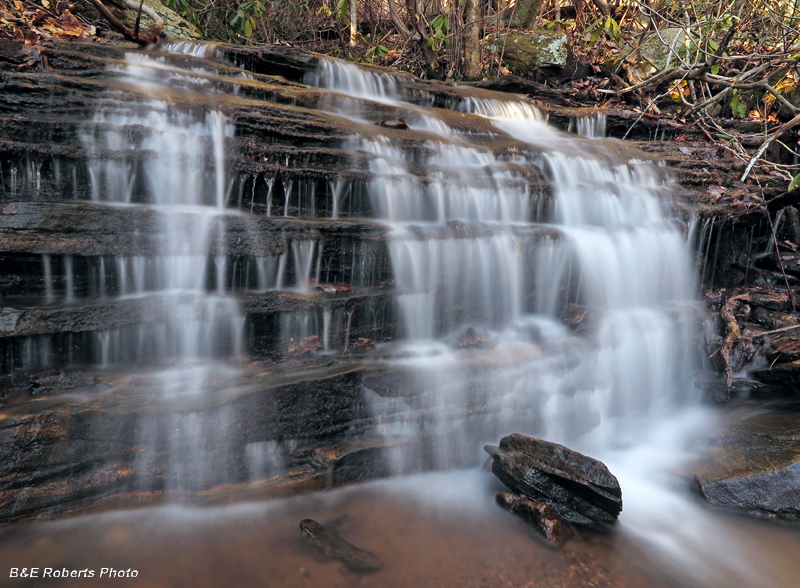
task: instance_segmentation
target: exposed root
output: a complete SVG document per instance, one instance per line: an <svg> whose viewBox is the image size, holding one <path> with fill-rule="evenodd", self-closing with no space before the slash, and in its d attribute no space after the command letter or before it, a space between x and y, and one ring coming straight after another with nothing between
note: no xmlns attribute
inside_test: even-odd
<svg viewBox="0 0 800 588"><path fill-rule="evenodd" d="M719 351L725 369L726 379L726 386L730 390L732 386L733 370L731 359L731 355L738 344L742 339L741 329L736 318L735 313L739 301L749 301L749 294L739 294L726 298L721 308L720 313L721 318L725 321L727 331L721 347Z"/></svg>

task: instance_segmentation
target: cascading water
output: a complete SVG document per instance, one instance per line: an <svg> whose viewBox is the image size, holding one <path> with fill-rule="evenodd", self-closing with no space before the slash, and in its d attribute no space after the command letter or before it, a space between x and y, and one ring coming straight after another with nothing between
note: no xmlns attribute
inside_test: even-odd
<svg viewBox="0 0 800 588"><path fill-rule="evenodd" d="M235 373L229 366L215 365L208 361L238 357L242 351L244 319L237 300L226 293L227 257L224 248L229 180L226 168L226 143L234 133L230 118L215 109L184 109L162 95L179 88L186 92L206 91L201 69L190 73L166 65L163 59L127 54L125 63L117 68L120 83L139 97L139 103L124 103L120 110L113 98L100 104L95 115L96 130L82 138L89 152L95 155L89 165L93 201L116 205L143 205L157 215L159 240L155 257L116 258L120 296L159 296L169 310L165 321L119 332L98 332L101 367L108 367L132 356L139 361L171 362L174 367L161 371L155 379L159 398L203 393L211 375L230 381ZM220 477L215 465L225 462L224 448L210 452L204 449L210 438L219 438L215 446L226 447L222 440L229 419L221 413L209 425L195 413L178 413L164 418L148 417L139 425L142 445L148 449L139 455L140 487L153 488L153 473L164 467L163 479L156 486L176 490L200 487ZM186 464L200 462L210 463L208 476L188 470ZM157 444L167 442L169 464L158 464ZM176 52L197 53L197 49L178 43Z"/></svg>
<svg viewBox="0 0 800 588"><path fill-rule="evenodd" d="M47 315L77 315L76 332L20 335L3 358L4 366L49 370L37 382L70 380L84 366L94 385L64 397L66 420L63 448L70 473L86 476L88 491L147 502L153 496L210 500L282 494L386 474L439 468L449 473L421 474L284 502L206 511L173 507L99 519L111 531L75 543L100 554L125 544L114 524L135 529L162 561L175 551L163 541L165 523L181 537L211 535L216 550L222 534L237 542L271 573L241 584L330 585L330 574L286 540L305 516L339 521L356 542L391 558L388 567L363 585L487 584L600 585L585 569L605 570L606 557L628 564L643 554L687 586L760 585L745 567L748 527L735 527L689 501L665 473L680 466L686 437L704 428L707 416L692 403L693 339L702 316L696 297L689 228L684 230L669 205L670 181L659 166L636 160L622 144L603 140L604 117L574 120L578 137L556 132L527 100L467 89L435 95L407 78L326 59L305 76L310 88L239 70L223 60L238 49L176 42L166 49L115 61L90 123L79 128L86 161L12 162L0 179L10 201L46 199L52 179L78 213L128 214L138 225L112 248L39 249L24 259L39 270L30 288ZM515 431L562 442L605 461L621 481L625 507L616 536L586 540L557 553L544 552L490 505L493 479L474 469L485 457L480 447ZM109 328L89 322L99 308L104 317L136 310L144 319ZM55 458L48 472L62 487L64 465ZM185 551L212 562L219 557L194 544ZM551 563L579 576L548 578ZM33 510L40 495L12 495ZM60 530L82 527L98 519L78 519ZM65 493L65 505L84 498ZM131 544L117 550L142 554ZM92 559L76 549L72 559Z"/></svg>
<svg viewBox="0 0 800 588"><path fill-rule="evenodd" d="M488 119L498 135L507 134L523 142L523 146L498 157L488 146L456 132L431 111L421 113L410 104L410 133L438 128L440 136L417 149L404 148L382 137L353 140L352 151L369 154L373 178L368 188L374 214L392 228L389 246L407 342L403 349L412 355L396 361L424 378L440 410L434 419L459 441L445 442L434 459L442 466L456 459L451 448L479 447L516 426L564 443L593 430L591 439L622 442L620 426L628 421L634 438L641 419L686 395L690 385L681 375L690 364L696 310L690 246L665 207L661 193L667 188L653 166L634 161L621 161L548 128L537 111L525 101L473 98L465 100L461 109ZM352 65L324 62L316 79L338 94L385 103L400 103L401 94L396 85ZM462 333L484 333L497 355L527 353L527 361L502 367L479 367L477 350L457 351L468 344ZM541 168L554 193L547 211L531 204L538 199L523 174L534 167ZM591 338L579 340L560 320L573 307L584 313ZM413 411L396 423L395 433L406 433L422 422L417 434L431 434L431 424ZM470 415L477 406L493 417L483 419ZM535 247L524 245L535 234ZM353 114L366 110L355 104Z"/></svg>
<svg viewBox="0 0 800 588"><path fill-rule="evenodd" d="M622 525L643 544L669 546L668 560L688 565L681 573L701 584L711 577L735 577L742 572L734 556L720 559L715 568L704 563L718 548L741 554L733 544L722 545L706 531L716 524L700 508L673 489L663 472L680 462L682 440L708 415L696 408L689 366L693 363L693 340L702 315L697 304L690 238L666 207L669 183L654 165L635 160L620 160L609 151L552 131L528 102L474 97L463 101L461 110L487 118L498 132L522 141L524 146L502 158L448 128L420 154L374 138L353 141L354 149L372 155L370 170L376 175L369 188L374 212L392 227L390 253L408 341L395 364L411 370L431 394L423 411L407 408L394 423L381 422L383 433L434 438L434 463L445 465L476 459L465 447L477 448L515 430L568 444L605 459L619 475L629 503ZM338 64L348 72L331 76L329 63L320 77L332 91L386 103L392 99L383 80L358 79L354 66ZM540 168L553 191L548 206L530 206L533 197L519 170ZM448 333L484 331L496 346L488 355L493 359L481 364L479 348L458 351L469 340L448 337ZM699 521L686 530L670 529L666 518L652 515L651 494L670 504L672 516ZM604 117L578 124L578 133L592 138L604 133ZM562 322L576 312L584 337L576 337ZM422 133L436 128L415 110L409 108ZM524 247L524 237L538 231L541 235L532 249ZM481 237L464 235L470 225L480 225ZM375 406L386 407L387 399L375 397ZM497 356L516 358L504 366ZM377 88L377 96L365 95L365 89Z"/></svg>
<svg viewBox="0 0 800 588"><path fill-rule="evenodd" d="M169 84L182 83L190 90L201 81L165 65L163 61L129 54L126 63L118 68L121 82L135 88L142 96L140 103L119 113L111 102L98 108L95 120L97 131L82 138L90 153L97 153L89 168L93 200L113 204L133 204L133 196L158 214L161 235L158 256L148 260L140 257L131 259L133 292L140 295L146 292L164 294L173 300L168 322L152 330L145 327L134 334L139 344L154 351L157 357L174 357L180 362L189 363L214 357L237 356L241 351L242 321L236 302L224 294L224 269L226 258L211 250L212 237L223 243L225 228L221 217L226 213L227 187L225 140L231 136L233 127L222 113L212 110L202 113L185 112L167 100L156 98ZM210 255L217 265L215 294L208 293L206 272ZM122 295L127 294L127 259L118 259ZM139 140L131 139L131 128L144 129ZM132 150L142 158L132 162L123 157Z"/></svg>

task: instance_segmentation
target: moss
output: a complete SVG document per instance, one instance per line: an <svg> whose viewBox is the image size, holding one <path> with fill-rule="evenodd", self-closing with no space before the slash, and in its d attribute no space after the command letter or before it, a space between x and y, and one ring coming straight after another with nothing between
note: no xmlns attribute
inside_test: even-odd
<svg viewBox="0 0 800 588"><path fill-rule="evenodd" d="M502 53L504 64L513 74L528 78L536 77L539 71L544 68L555 68L562 69L566 67L571 55L571 49L566 35L562 32L552 31L534 30L526 32L515 32L497 35L490 35L484 39L483 44L488 51L498 54Z"/></svg>

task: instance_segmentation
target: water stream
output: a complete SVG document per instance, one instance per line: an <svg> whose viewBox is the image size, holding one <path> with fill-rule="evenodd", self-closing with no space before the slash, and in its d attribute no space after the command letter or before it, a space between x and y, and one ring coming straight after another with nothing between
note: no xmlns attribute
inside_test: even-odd
<svg viewBox="0 0 800 588"><path fill-rule="evenodd" d="M330 218L337 219L361 190L373 218L385 227L393 294L398 308L397 334L359 361L399 374L421 390L413 402L363 386L369 411L379 416L368 433L382 438L423 440L393 454L395 473L406 473L411 462L436 471L278 502L202 510L171 506L140 512L118 512L0 532L6 544L0 565L138 568L140 585L405 586L789 586L800 570L792 554L800 551L796 529L779 530L713 513L690 497L670 472L678 469L713 424L694 389L695 337L704 316L697 299L691 227L678 222L668 203L670 178L660 167L637 160L613 141L603 140L605 119L576 120L579 137L554 131L530 103L518 98L468 97L445 113L417 95L412 103L401 78L325 59L305 81L321 91L320 108L354 129L345 144L353 165L330 183ZM226 218L255 217L256 179L250 200L242 185L237 196L226 156L236 123L212 98L186 109L170 100L171 92L214 93L207 68L177 69L162 58L132 55L114 71L118 85L140 98L119 108L115 93L98 101L92 133L85 135L92 201L114 207L143 207L157 216L159 241L155 255L100 258L90 290L102 298L112 293L119 297L162 296L170 310L165 321L96 332L97 366L123 368L169 358L169 366L159 370L153 393L167 399L211 395L237 381L247 343L240 299L243 291L279 291L310 297L326 279L326 241L314 232L290 239L280 257L232 258L224 249ZM587 535L555 555L536 543L520 525L490 504L499 483L478 469L485 456L482 446L515 431L563 443L605 461L623 485L624 509L616 537ZM158 414L139 422L138 491L193 491L228 482L225 469L240 459L250 481L281 468L282 441L250 442L240 457L228 440L237 418L223 406L209 419L190 409ZM295 524L308 515L333 524L354 541L384 556L389 566L377 575L358 579L301 551ZM292 344L317 336L321 355L342 356L349 346L353 307L325 308L319 315L302 311L277 321L275 337ZM266 177L265 214L289 217L308 206L316 217L324 196L287 175ZM63 301L75 302L73 260L65 255L62 269L49 253L41 258L47 304L60 297L55 275L63 276ZM353 245L350 274L359 287L376 286L368 249ZM382 131L372 118L377 104L404 116L406 140ZM783 542L763 565L750 564L760 541ZM31 365L47 364L47 346L32 339L26 354ZM204 47L177 43L170 50L199 58L210 55ZM168 464L158 461L153 439L170 448ZM348 183L346 171L369 174L363 186ZM453 120L482 125L473 135ZM274 187L282 188L282 207L272 200ZM107 155L134 150L136 159ZM330 336L337 323L345 336ZM83 585L62 579L56 585Z"/></svg>

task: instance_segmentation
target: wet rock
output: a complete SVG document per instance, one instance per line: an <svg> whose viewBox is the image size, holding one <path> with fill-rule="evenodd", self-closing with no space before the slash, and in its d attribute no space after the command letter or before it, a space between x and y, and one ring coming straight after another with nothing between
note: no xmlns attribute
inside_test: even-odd
<svg viewBox="0 0 800 588"><path fill-rule="evenodd" d="M495 495L498 505L519 517L536 530L550 545L559 546L574 536L574 532L571 526L548 505L525 498L511 492L502 492Z"/></svg>
<svg viewBox="0 0 800 588"><path fill-rule="evenodd" d="M374 340L367 338L363 337L359 337L349 342L348 346L347 348L353 351L366 351L374 349L376 344L375 344Z"/></svg>
<svg viewBox="0 0 800 588"><path fill-rule="evenodd" d="M305 337L297 341L291 340L288 349L288 354L297 357L301 357L306 355L313 354L322 349L322 343L318 335L310 335L312 336Z"/></svg>
<svg viewBox="0 0 800 588"><path fill-rule="evenodd" d="M603 463L573 451L561 445L515 434L502 438L499 447L485 446L486 451L493 457L492 472L504 483L514 491L551 507L562 517L571 523L593 526L603 526L616 521L622 509L621 489L617 480Z"/></svg>
<svg viewBox="0 0 800 588"><path fill-rule="evenodd" d="M585 307L570 306L561 317L561 322L566 326L578 333L584 333L588 331L591 323L591 310Z"/></svg>
<svg viewBox="0 0 800 588"><path fill-rule="evenodd" d="M734 415L732 424L712 440L706 455L692 470L689 477L693 488L708 502L721 508L763 517L800 520L800 402L793 400L773 404L768 408L761 407L756 411L747 409Z"/></svg>
<svg viewBox="0 0 800 588"><path fill-rule="evenodd" d="M306 543L315 547L326 557L343 561L351 571L364 573L375 572L383 567L381 560L375 554L358 548L343 539L335 533L312 519L304 519L300 524L301 534Z"/></svg>
<svg viewBox="0 0 800 588"><path fill-rule="evenodd" d="M394 120L382 120L375 123L375 125L384 127L402 130L406 130L409 128L407 123L402 119L398 119Z"/></svg>
<svg viewBox="0 0 800 588"><path fill-rule="evenodd" d="M725 404L736 399L771 400L784 397L794 393L784 386L767 384L758 380L747 378L734 378L729 389L724 378L710 373L706 373L694 383L703 393L704 401L713 404Z"/></svg>
<svg viewBox="0 0 800 588"><path fill-rule="evenodd" d="M774 366L757 369L750 372L751 376L760 381L769 384L776 384L788 386L796 386L800 385L800 360L789 362L772 365Z"/></svg>
<svg viewBox="0 0 800 588"><path fill-rule="evenodd" d="M448 344L461 349L473 348L478 349L491 349L495 347L496 343L487 330L479 327L473 327L469 326L453 334L447 338Z"/></svg>
<svg viewBox="0 0 800 588"><path fill-rule="evenodd" d="M800 325L794 325L780 330L769 335L769 348L767 355L771 362L790 362L800 360Z"/></svg>

